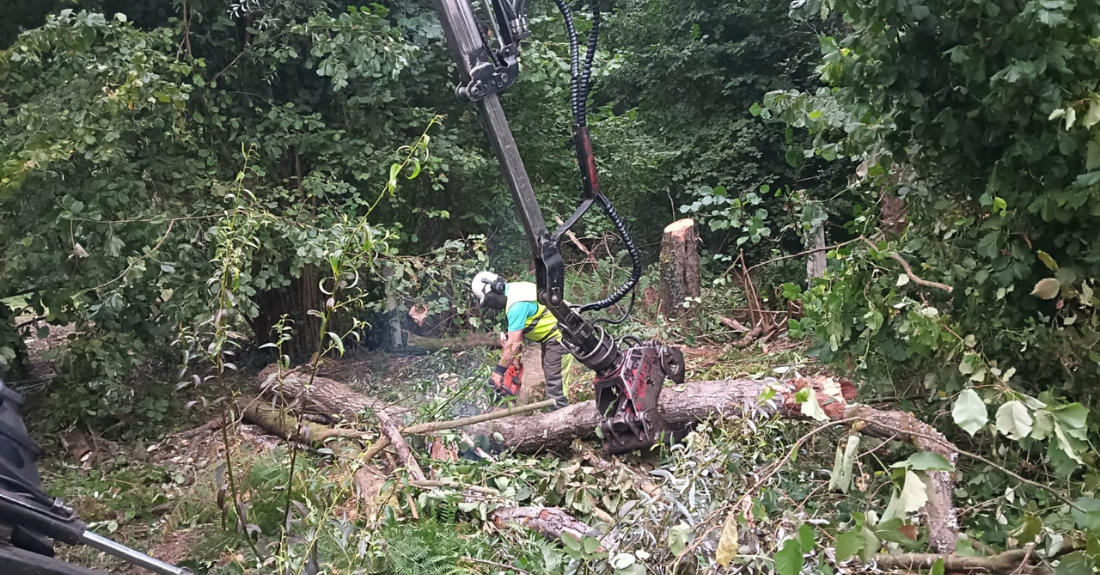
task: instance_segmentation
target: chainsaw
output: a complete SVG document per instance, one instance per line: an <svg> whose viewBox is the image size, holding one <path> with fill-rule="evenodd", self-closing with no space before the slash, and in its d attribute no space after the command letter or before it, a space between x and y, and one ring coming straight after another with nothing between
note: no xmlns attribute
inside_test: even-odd
<svg viewBox="0 0 1100 575"><path fill-rule="evenodd" d="M681 384L685 375L681 350L654 340L644 342L632 336L615 338L600 325L625 322L633 306L636 286L642 273L641 257L623 221L601 189L587 121L587 105L593 61L598 45L601 11L595 0L591 6L593 24L587 39L587 52L582 66L579 41L571 10L564 0L554 0L564 18L570 44L572 136L581 178L580 206L554 231L549 231L498 96L514 84L519 74L519 43L531 36L525 12L525 0L489 0L482 15L488 26L480 24L470 0L435 0L435 6L452 56L460 74L455 96L476 105L534 255L538 301L557 318L563 344L578 361L595 372L596 403L601 417L600 427L606 452L621 453L646 448L669 437L672 430L659 411L659 397L666 378ZM598 206L618 231L633 264L630 278L605 299L572 306L565 301L565 267L560 248L561 238L594 206ZM629 305L621 318L586 319L583 314L608 308L630 294Z"/></svg>

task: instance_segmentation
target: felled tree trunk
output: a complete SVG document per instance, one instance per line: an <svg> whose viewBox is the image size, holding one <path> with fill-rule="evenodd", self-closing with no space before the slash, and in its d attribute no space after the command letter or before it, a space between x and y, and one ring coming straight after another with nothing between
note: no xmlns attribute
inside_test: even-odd
<svg viewBox="0 0 1100 575"><path fill-rule="evenodd" d="M878 410L864 406L846 406L846 400L854 399L855 389L847 382L838 383L828 377L788 382L749 380L742 379L688 383L679 390L673 387L664 387L660 400L660 410L665 419L674 426L688 425L701 420L774 414L801 419L800 405L794 396L801 387L812 387L824 412L833 420L852 420L845 423L868 435L907 441L919 450L939 453L953 463L957 457L955 447L931 426L904 412ZM525 454L552 448L567 448L574 439L595 437L599 419L593 400L552 412L504 418L467 428L468 433L496 438L505 447ZM923 512L930 530L930 546L938 553L953 553L958 529L952 494L953 483L949 472L930 472L929 498ZM760 405L758 399L769 388L776 393L773 400Z"/></svg>
<svg viewBox="0 0 1100 575"><path fill-rule="evenodd" d="M302 373L299 367L283 374L280 382L277 366L271 365L260 372L257 380L260 394L265 397L274 398L281 396L282 401L301 407L306 411L335 416L354 421L362 411L371 413L383 410L392 415L396 415L407 410L395 406L391 406L382 401L355 391L343 384L329 378L317 377L310 383L309 373Z"/></svg>
<svg viewBox="0 0 1100 575"><path fill-rule="evenodd" d="M453 351L460 351L477 348L497 348L501 345L498 337L493 334L480 334L476 333L453 337L428 338L409 333L407 342L408 346L434 352L446 349Z"/></svg>
<svg viewBox="0 0 1100 575"><path fill-rule="evenodd" d="M700 258L697 248L697 236L694 219L686 218L669 224L664 230L660 260L661 285L660 298L660 307L667 318L673 319L686 316L682 303L688 298L699 298L701 291L701 277Z"/></svg>

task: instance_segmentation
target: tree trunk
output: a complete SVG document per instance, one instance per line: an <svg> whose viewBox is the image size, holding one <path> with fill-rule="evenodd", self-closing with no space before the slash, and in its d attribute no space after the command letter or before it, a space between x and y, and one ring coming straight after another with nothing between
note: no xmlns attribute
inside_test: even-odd
<svg viewBox="0 0 1100 575"><path fill-rule="evenodd" d="M701 291L701 277L700 258L697 248L697 236L694 219L686 218L669 224L664 230L660 260L661 287L660 298L660 308L666 317L673 319L689 316L691 312L682 307L683 302L689 298L699 298Z"/></svg>
<svg viewBox="0 0 1100 575"><path fill-rule="evenodd" d="M823 277L827 264L826 252L825 251L826 243L824 224L817 224L807 235L805 245L806 250L810 252L807 256L807 285L811 284L813 279Z"/></svg>
<svg viewBox="0 0 1100 575"><path fill-rule="evenodd" d="M866 435L909 442L918 450L940 454L953 464L957 459L957 448L933 427L904 412L879 410L859 405L847 405L856 395L855 387L847 381L818 376L784 381L739 379L688 383L684 386L666 387L661 394L659 408L667 423L681 428L709 419L741 418L777 415L790 418L804 418L796 394L802 388L813 388L821 410L837 425L843 424ZM496 447L532 454L550 448L568 449L574 440L595 437L599 419L594 401L586 401L557 411L532 415L512 415L489 421L461 421L452 426L438 423L407 427L399 432L411 435L432 432L439 429L462 426L468 434L491 438ZM933 471L929 473L928 500L922 511L930 531L929 544L936 553L953 552L958 532L957 515L953 505L953 481L950 472ZM317 377L309 392L308 401L336 401L345 406L353 404L377 406L378 402L364 397L332 380ZM283 378L284 393L288 383L301 385L293 373ZM390 435L397 430L384 414L382 427L389 427ZM269 390L275 377L270 366L265 381ZM761 403L759 399L767 391L773 394L769 401ZM323 430L309 430L316 437L324 437Z"/></svg>
<svg viewBox="0 0 1100 575"><path fill-rule="evenodd" d="M498 337L494 334L481 334L475 333L452 337L431 338L421 337L409 332L407 346L433 352L445 350L458 351L484 347L489 348L499 348L501 344Z"/></svg>
<svg viewBox="0 0 1100 575"><path fill-rule="evenodd" d="M362 394L337 381L322 377L315 377L311 386L309 374L300 372L297 368L284 373L280 383L277 366L271 365L260 372L258 379L259 392L265 397L271 398L281 395L281 400L291 404L297 404L305 407L304 411L319 412L325 415L341 417L353 421L357 419L360 412L369 412L384 411L391 415L398 415L408 410L395 406L391 406L382 401Z"/></svg>
<svg viewBox="0 0 1100 575"><path fill-rule="evenodd" d="M396 288L392 285L393 267L387 264L383 272L383 275L387 281L385 287L386 313L388 317L388 324L390 329L388 345L395 349L404 346L402 323L402 316L397 312L398 302L396 292Z"/></svg>

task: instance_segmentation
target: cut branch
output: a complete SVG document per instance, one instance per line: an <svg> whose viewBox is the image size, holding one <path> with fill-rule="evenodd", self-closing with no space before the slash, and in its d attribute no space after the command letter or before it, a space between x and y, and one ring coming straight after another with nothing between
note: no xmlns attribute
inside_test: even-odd
<svg viewBox="0 0 1100 575"><path fill-rule="evenodd" d="M1053 572L1044 565L1032 566L1027 564L1031 557L1030 546L1026 549L1009 551L990 557L967 557L945 554L925 554L911 553L875 557L874 563L879 569L888 570L921 571L930 569L936 561L943 561L944 571L950 573L989 573L1003 575L1018 573L1036 575L1045 575Z"/></svg>
<svg viewBox="0 0 1100 575"><path fill-rule="evenodd" d="M891 251L887 254L902 266L908 278L914 283L921 286L943 290L949 293L953 293L953 288L945 284L937 282L922 279L914 273L911 266L901 255L896 252ZM879 250L878 246L866 238L862 238L867 245L875 250Z"/></svg>

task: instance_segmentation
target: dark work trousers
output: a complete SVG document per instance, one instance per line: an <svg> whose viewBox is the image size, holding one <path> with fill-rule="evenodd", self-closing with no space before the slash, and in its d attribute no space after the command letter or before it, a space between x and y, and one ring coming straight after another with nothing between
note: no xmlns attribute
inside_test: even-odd
<svg viewBox="0 0 1100 575"><path fill-rule="evenodd" d="M562 369L564 357L569 353L559 340L552 338L541 343L542 364L544 375L547 396L555 401L554 411L568 406L568 401L565 394Z"/></svg>

